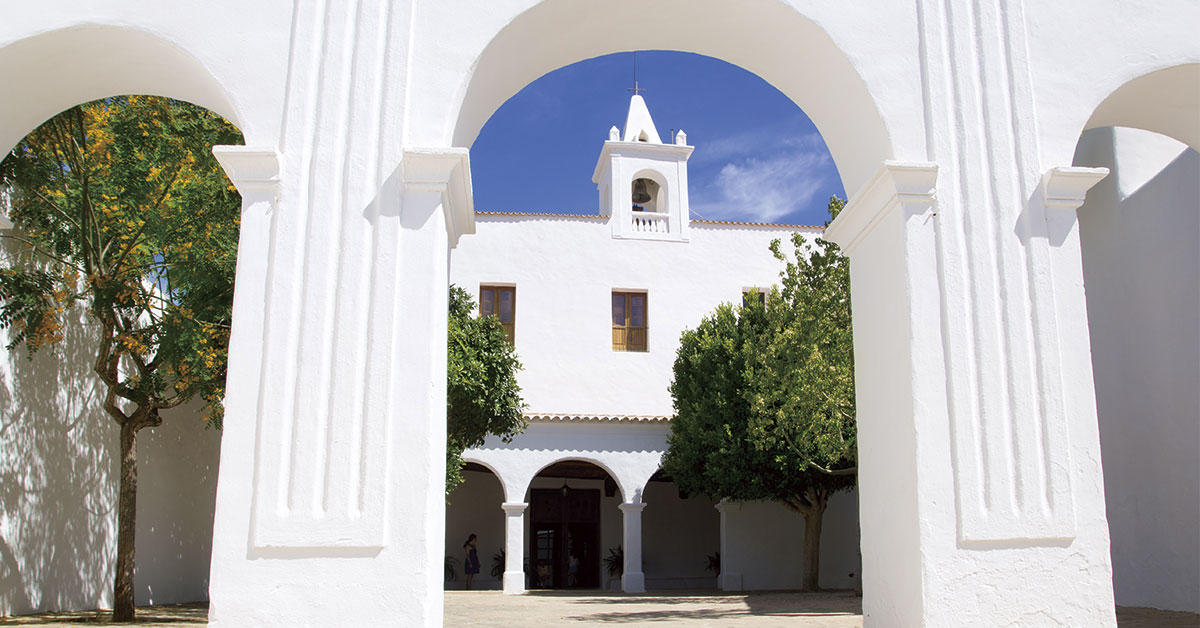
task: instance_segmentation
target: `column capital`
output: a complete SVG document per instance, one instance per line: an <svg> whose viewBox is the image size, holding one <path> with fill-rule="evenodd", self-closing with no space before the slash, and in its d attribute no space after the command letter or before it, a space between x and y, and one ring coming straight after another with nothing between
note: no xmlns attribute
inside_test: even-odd
<svg viewBox="0 0 1200 628"><path fill-rule="evenodd" d="M1109 168L1063 167L1055 167L1045 171L1038 187L1046 207L1050 209L1062 209L1075 211L1084 203L1087 191L1109 174Z"/></svg>
<svg viewBox="0 0 1200 628"><path fill-rule="evenodd" d="M935 199L935 187L938 169L937 164L929 162L913 162L885 161L873 177L856 192L839 215L826 229L823 238L839 245L851 257L857 247L893 207L902 206L919 210L932 206Z"/></svg>
<svg viewBox="0 0 1200 628"><path fill-rule="evenodd" d="M218 145L212 147L212 152L231 181L242 195L245 206L260 201L274 202L278 200L279 188L281 179L282 161L280 154L274 147L262 146Z"/></svg>
<svg viewBox="0 0 1200 628"><path fill-rule="evenodd" d="M647 503L641 502L634 503L623 503L619 504L618 508L623 512L635 512L640 513L645 507Z"/></svg>
<svg viewBox="0 0 1200 628"><path fill-rule="evenodd" d="M715 509L722 513L733 512L739 511L742 505L741 502L723 500L714 505Z"/></svg>
<svg viewBox="0 0 1200 628"><path fill-rule="evenodd" d="M468 149L449 147L426 148L410 147L403 150L401 169L405 188L410 190L441 193L451 248L455 247L461 235L475 233L475 223L473 203L473 192Z"/></svg>
<svg viewBox="0 0 1200 628"><path fill-rule="evenodd" d="M501 507L507 515L511 516L523 514L529 503L511 502L506 502L501 504Z"/></svg>

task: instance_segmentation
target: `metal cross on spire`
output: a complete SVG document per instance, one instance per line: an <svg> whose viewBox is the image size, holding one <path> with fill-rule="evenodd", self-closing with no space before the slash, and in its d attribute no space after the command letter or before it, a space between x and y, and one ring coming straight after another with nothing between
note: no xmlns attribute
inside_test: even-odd
<svg viewBox="0 0 1200 628"><path fill-rule="evenodd" d="M627 88L627 91L632 91L636 95L640 95L641 92L646 91L645 89L638 86L637 73L637 60L636 51L633 52L634 70L634 88Z"/></svg>

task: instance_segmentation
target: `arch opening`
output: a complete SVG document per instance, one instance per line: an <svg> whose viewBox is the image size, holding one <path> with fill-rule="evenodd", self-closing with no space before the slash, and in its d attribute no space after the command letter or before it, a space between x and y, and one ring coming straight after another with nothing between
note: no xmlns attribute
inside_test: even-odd
<svg viewBox="0 0 1200 628"><path fill-rule="evenodd" d="M5 352L0 367L0 417L13 428L0 434L0 475L27 475L21 506L0 512L0 524L7 530L14 586L0 593L0 615L113 606L121 467L118 421L101 406L108 386L94 371L104 336L99 320L89 314L94 292L71 269L85 258L94 260L94 281L122 283L141 289L120 308L128 316L119 333L142 344L109 349L121 357L115 376L124 390L135 389L166 404L153 422L138 428L135 455L140 481L136 489L134 603L139 606L208 600L220 442L219 405L204 405L223 396L224 377L219 364L228 342L238 229L241 202L211 152L212 144L242 143L240 131L217 113L186 102L151 96L119 95L77 104L26 134L0 164L0 200L18 224L0 227L0 264L13 274L48 276L57 291L76 290L85 296L80 300L62 300L52 325L58 329L29 360L19 345ZM206 338L214 370L200 375L210 383L193 389L179 376L181 338L192 331ZM175 272L186 265L196 270L197 256L204 256L211 289L228 289L228 300L214 299L209 310L197 306L194 282ZM137 241L139 248L121 256L88 258L81 250L82 224L94 224L94 239L118 252L122 242ZM213 333L166 321L184 306ZM55 237L54 257L37 257L30 245L45 242L47 232ZM168 382L160 389L136 389L141 377ZM134 421L138 406L133 400L120 406L128 424ZM5 345L29 325L8 328ZM84 206L91 206L95 224L85 221ZM184 389L193 397L176 397Z"/></svg>
<svg viewBox="0 0 1200 628"><path fill-rule="evenodd" d="M572 457L555 461L539 470L531 482L528 491L526 544L528 560L526 573L528 589L585 589L612 588L608 581L615 575L610 566L622 543L622 515L617 505L623 501L621 489L612 472L599 461L578 457Z"/></svg>
<svg viewBox="0 0 1200 628"><path fill-rule="evenodd" d="M0 84L23 97L6 99L0 106L0 152L6 153L30 131L57 113L77 104L124 94L142 94L172 98L196 104L216 113L240 128L244 125L234 100L213 74L194 55L159 37L132 28L96 25L58 30L36 35L3 47L0 51Z"/></svg>
<svg viewBox="0 0 1200 628"><path fill-rule="evenodd" d="M1200 553L1200 541L1192 533L1200 524L1200 401L1195 394L1195 382L1200 379L1200 284L1196 275L1200 264L1200 158L1196 148L1200 133L1200 65L1185 65L1146 74L1119 87L1097 107L1075 148L1074 166L1107 167L1111 173L1089 191L1078 217L1113 574L1116 605L1200 612L1200 569L1191 558Z"/></svg>
<svg viewBox="0 0 1200 628"><path fill-rule="evenodd" d="M501 589L501 575L493 572L498 561L503 572L503 561L496 558L503 555L505 544L505 521L501 504L505 502L504 490L500 476L492 466L469 457L464 457L463 482L447 496L445 512L445 540L444 581L446 590L471 589ZM468 582L470 556L465 544L470 535L476 535L475 551L480 570Z"/></svg>
<svg viewBox="0 0 1200 628"><path fill-rule="evenodd" d="M855 190L872 176L881 162L893 157L891 141L878 106L851 61L829 34L810 19L780 0L751 0L736 7L704 3L670 3L638 4L634 10L649 23L673 24L656 36L655 49L694 53L727 61L760 77L779 90L810 116L828 145L846 190ZM446 130L446 138L453 146L471 146L487 120L504 102L542 75L577 62L609 54L645 49L641 37L624 26L624 12L609 6L582 6L562 1L546 1L526 10L497 33L474 61L471 72L458 89L456 115ZM550 27L558 34L552 39L540 35ZM753 32L755 37L748 39L741 34Z"/></svg>

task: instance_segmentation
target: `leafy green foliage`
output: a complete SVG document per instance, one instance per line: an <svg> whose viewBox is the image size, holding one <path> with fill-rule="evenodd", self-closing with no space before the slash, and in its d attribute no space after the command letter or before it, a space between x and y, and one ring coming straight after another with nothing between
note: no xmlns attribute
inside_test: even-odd
<svg viewBox="0 0 1200 628"><path fill-rule="evenodd" d="M0 165L0 184L11 188L11 216L17 231L6 237L22 245L0 264L0 326L10 329L10 349L23 344L30 352L55 345L75 305L86 307L100 332L96 371L115 395L151 415L200 395L206 401L206 420L220 426L241 200L210 153L212 145L241 143L240 132L222 118L191 104L156 97L124 96L86 103L59 114L28 135ZM105 408L122 425L139 411L127 413L113 404Z"/></svg>
<svg viewBox="0 0 1200 628"><path fill-rule="evenodd" d="M516 376L521 366L513 347L508 341L503 327L496 317L476 317L476 305L467 291L451 285L449 299L447 410L447 463L446 492L450 492L462 482L463 450L481 445L488 435L497 435L507 442L524 430L526 423L522 413L524 406Z"/></svg>
<svg viewBox="0 0 1200 628"><path fill-rule="evenodd" d="M748 298L746 305L722 304L682 336L671 386L675 412L663 467L685 493L703 493L715 499L778 501L808 518L817 517L814 535L819 535L819 519L832 493L850 488L855 484L856 438L852 335L848 262L833 244L818 238L810 244L799 234L793 234L791 255L777 239L770 249L784 265L779 286L771 289L764 302ZM835 197L829 203L830 216L836 216L845 203Z"/></svg>

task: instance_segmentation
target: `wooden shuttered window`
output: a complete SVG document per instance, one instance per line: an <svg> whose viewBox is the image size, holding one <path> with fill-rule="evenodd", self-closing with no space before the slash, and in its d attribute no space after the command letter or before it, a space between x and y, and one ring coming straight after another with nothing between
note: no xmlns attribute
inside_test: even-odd
<svg viewBox="0 0 1200 628"><path fill-rule="evenodd" d="M480 285L480 316L496 316L500 321L505 331L509 344L514 343L515 335L515 286L494 286Z"/></svg>
<svg viewBox="0 0 1200 628"><path fill-rule="evenodd" d="M646 352L648 347L647 295L643 293L612 292L612 342L614 351L629 351Z"/></svg>

